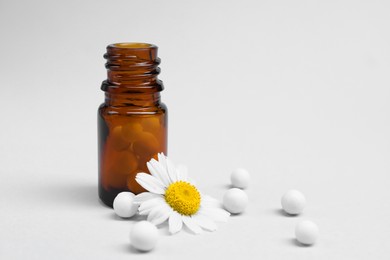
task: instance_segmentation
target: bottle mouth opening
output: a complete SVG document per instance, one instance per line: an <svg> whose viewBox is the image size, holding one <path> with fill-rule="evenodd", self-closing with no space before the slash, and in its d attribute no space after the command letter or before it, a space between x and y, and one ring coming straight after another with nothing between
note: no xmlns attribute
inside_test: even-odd
<svg viewBox="0 0 390 260"><path fill-rule="evenodd" d="M107 60L106 64L106 68L111 71L130 71L142 69L155 73L159 73L158 65L160 64L160 60L157 54L159 48L155 45L147 43L131 42L126 42L124 43L114 43L107 46L107 51L103 57Z"/></svg>
<svg viewBox="0 0 390 260"><path fill-rule="evenodd" d="M147 43L131 42L127 42L123 43L117 43L111 44L107 47L115 48L124 49L148 49L157 48L157 46L152 44Z"/></svg>

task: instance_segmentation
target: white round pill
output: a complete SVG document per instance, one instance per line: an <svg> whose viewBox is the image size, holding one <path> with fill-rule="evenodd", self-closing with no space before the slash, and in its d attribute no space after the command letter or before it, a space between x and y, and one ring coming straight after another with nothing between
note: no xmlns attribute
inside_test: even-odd
<svg viewBox="0 0 390 260"><path fill-rule="evenodd" d="M300 191L294 190L288 190L282 197L281 202L283 210L289 214L295 215L296 214L300 214L303 210L306 204L306 200L304 196Z"/></svg>
<svg viewBox="0 0 390 260"><path fill-rule="evenodd" d="M129 192L122 192L118 194L114 200L113 204L113 208L116 214L120 217L125 218L129 218L133 216L134 216L137 211L138 207L138 205L133 203L135 195L133 193Z"/></svg>
<svg viewBox="0 0 390 260"><path fill-rule="evenodd" d="M307 245L311 245L315 243L319 235L319 229L317 225L313 222L308 220L304 220L300 222L296 225L295 231L295 235L297 240L301 243Z"/></svg>
<svg viewBox="0 0 390 260"><path fill-rule="evenodd" d="M130 233L130 241L134 248L141 251L149 251L153 249L156 245L158 240L158 231L155 225L147 221L141 221L134 224L134 225Z"/></svg>
<svg viewBox="0 0 390 260"><path fill-rule="evenodd" d="M231 183L233 187L238 188L244 189L248 187L250 182L250 175L248 171L246 170L241 168L237 168L232 172L230 177L231 179Z"/></svg>
<svg viewBox="0 0 390 260"><path fill-rule="evenodd" d="M223 202L224 208L228 211L233 214L238 214L243 212L247 206L248 204L248 197L246 193L242 190L237 188L232 188L225 192L224 196L223 197Z"/></svg>

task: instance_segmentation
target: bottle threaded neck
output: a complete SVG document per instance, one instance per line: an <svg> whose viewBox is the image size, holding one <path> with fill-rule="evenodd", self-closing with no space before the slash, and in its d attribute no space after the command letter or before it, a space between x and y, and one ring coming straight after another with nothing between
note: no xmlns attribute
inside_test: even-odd
<svg viewBox="0 0 390 260"><path fill-rule="evenodd" d="M157 78L160 72L160 68L158 66L161 61L157 56L158 48L156 45L144 43L116 43L107 46L107 52L104 54L104 58L108 60L105 65L108 77L107 80L103 81L101 89L106 92L127 93L145 93L158 92L163 90L163 83Z"/></svg>

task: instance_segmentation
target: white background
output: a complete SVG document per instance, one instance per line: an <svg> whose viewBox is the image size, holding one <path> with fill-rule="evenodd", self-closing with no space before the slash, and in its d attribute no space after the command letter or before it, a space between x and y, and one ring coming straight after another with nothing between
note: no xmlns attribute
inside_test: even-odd
<svg viewBox="0 0 390 260"><path fill-rule="evenodd" d="M390 259L390 213L390 104L390 14L390 1L304 1L300 0L272 1L178 1L74 1L14 1L0 0L0 110L0 259L182 259L255 259ZM252 183L247 192L251 200L245 214L233 217L216 232L194 236L184 231L175 236L168 236L165 228L160 229L161 238L155 250L147 254L140 254L131 248L128 239L129 231L135 220L119 220L110 209L99 203L97 193L97 140L96 111L104 96L99 84L106 78L103 55L107 44L127 41L149 42L158 45L162 71L160 77L167 87L161 95L169 110L169 156L174 162L187 164L202 191L220 199L228 187L230 171L237 167L246 167L252 173ZM280 210L280 196L290 188L300 189L306 196L308 204L303 216L285 217ZM311 219L318 224L321 232L318 244L311 247L301 247L293 240L295 224L302 219Z"/></svg>

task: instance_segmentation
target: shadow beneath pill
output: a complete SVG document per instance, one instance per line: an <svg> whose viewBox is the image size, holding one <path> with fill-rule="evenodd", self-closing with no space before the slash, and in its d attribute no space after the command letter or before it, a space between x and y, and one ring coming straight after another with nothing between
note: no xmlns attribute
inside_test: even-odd
<svg viewBox="0 0 390 260"><path fill-rule="evenodd" d="M312 245L308 245L300 243L297 239L293 238L289 238L287 241L287 243L294 246L306 248L314 246Z"/></svg>
<svg viewBox="0 0 390 260"><path fill-rule="evenodd" d="M226 189L230 189L234 188L232 184L225 184L221 186L223 187L222 188Z"/></svg>
<svg viewBox="0 0 390 260"><path fill-rule="evenodd" d="M239 217L245 215L245 212L240 212L242 213L230 213L230 217L234 218ZM224 207L223 209L225 209L227 211Z"/></svg>
<svg viewBox="0 0 390 260"><path fill-rule="evenodd" d="M141 251L137 249L132 245L128 243L124 244L123 243L123 248L125 252L125 253L138 254L145 254L149 252L145 251Z"/></svg>
<svg viewBox="0 0 390 260"><path fill-rule="evenodd" d="M288 217L289 217L293 218L298 216L298 214L289 214L284 211L285 210L278 208L280 209L273 209L273 213L279 216Z"/></svg>
<svg viewBox="0 0 390 260"><path fill-rule="evenodd" d="M226 191L234 187L230 184L217 184L212 187L218 190L222 190Z"/></svg>
<svg viewBox="0 0 390 260"><path fill-rule="evenodd" d="M136 214L130 218L124 218L120 217L117 215L113 211L108 214L108 218L113 220L120 221L124 221L137 222L145 220L147 220L147 216Z"/></svg>

